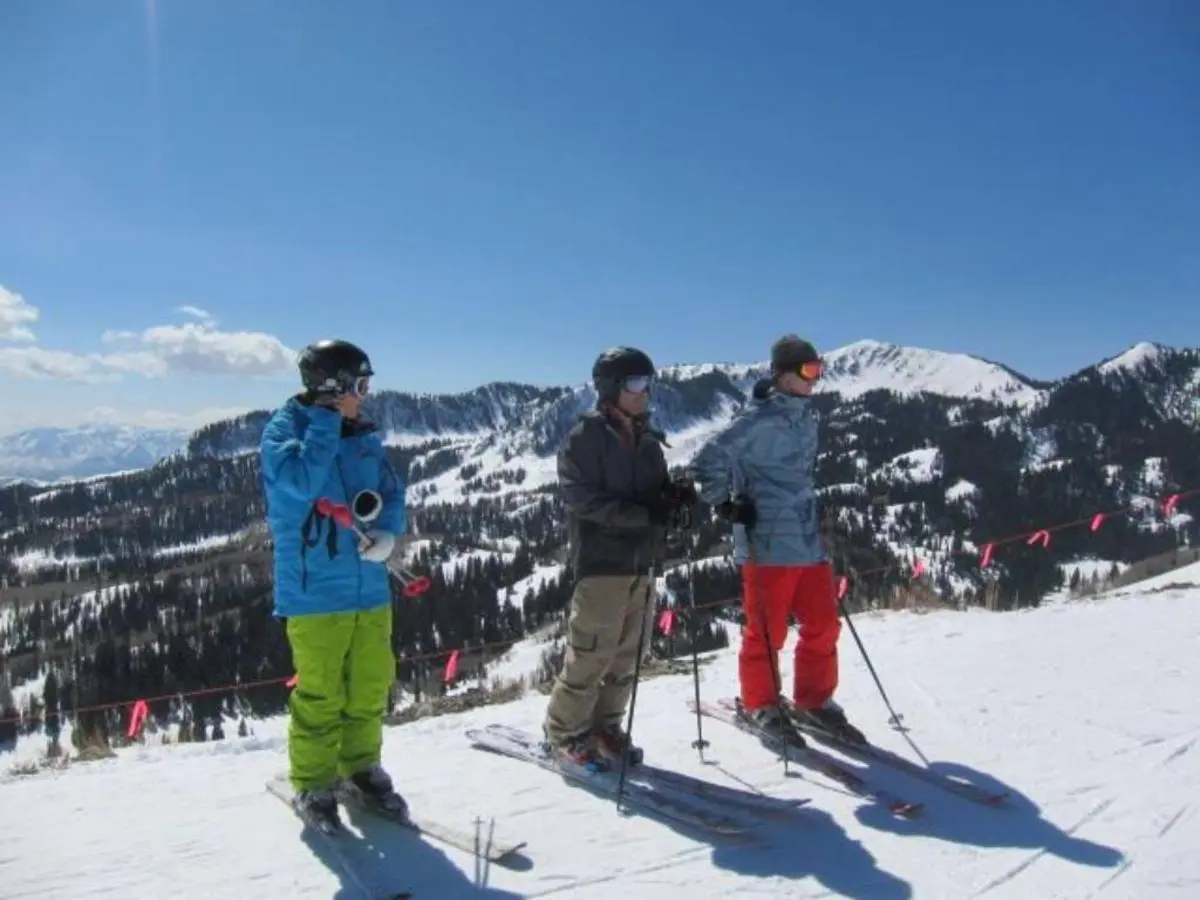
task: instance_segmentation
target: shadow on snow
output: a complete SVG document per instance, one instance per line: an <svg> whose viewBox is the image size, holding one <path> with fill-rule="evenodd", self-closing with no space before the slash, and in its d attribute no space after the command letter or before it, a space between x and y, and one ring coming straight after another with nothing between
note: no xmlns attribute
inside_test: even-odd
<svg viewBox="0 0 1200 900"><path fill-rule="evenodd" d="M303 830L302 839L317 858L340 879L342 885L332 900L360 900L411 896L415 898L432 897L478 898L482 900L520 900L522 895L488 886L489 865L502 865L478 858L473 880L432 840L372 814L346 806L342 808L350 824L361 833L361 838L349 829L331 839L309 828ZM502 864L510 868L530 868L529 858L515 853ZM486 827L482 839L486 843Z"/></svg>
<svg viewBox="0 0 1200 900"><path fill-rule="evenodd" d="M988 890L1016 875L1047 854L1082 866L1112 868L1119 866L1126 856L1118 849L1075 836L1074 832L1102 813L1111 803L1113 798L1099 802L1066 830L1044 818L1040 807L1025 795L994 777L958 763L936 762L927 766L931 771L976 785L990 791L1008 793L1007 801L993 808L986 808L929 786L924 798L927 802L925 814L918 819L903 819L890 815L887 810L875 805L859 807L855 818L870 828L894 834L926 837L957 844L988 848L1024 848L1036 851L1034 855L983 889ZM903 779L915 786L921 783L897 774L896 781ZM938 794L945 802L928 803ZM878 765L875 771L886 768Z"/></svg>

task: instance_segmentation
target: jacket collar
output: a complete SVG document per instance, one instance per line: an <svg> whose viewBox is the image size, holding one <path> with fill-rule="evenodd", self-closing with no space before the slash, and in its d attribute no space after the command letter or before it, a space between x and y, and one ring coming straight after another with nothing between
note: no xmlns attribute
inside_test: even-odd
<svg viewBox="0 0 1200 900"><path fill-rule="evenodd" d="M755 384L752 394L752 402L764 408L773 408L789 419L795 421L803 418L811 414L811 397L788 394L778 390L769 380L765 379Z"/></svg>

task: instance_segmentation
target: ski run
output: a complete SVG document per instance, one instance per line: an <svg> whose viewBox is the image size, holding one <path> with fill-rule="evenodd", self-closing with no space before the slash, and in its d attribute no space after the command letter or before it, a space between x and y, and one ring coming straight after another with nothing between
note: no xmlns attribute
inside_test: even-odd
<svg viewBox="0 0 1200 900"><path fill-rule="evenodd" d="M780 748L737 726L727 703L737 695L736 643L701 666L703 760L693 746L697 725L691 676L664 676L644 681L638 692L633 732L651 768L628 771L620 812L615 805L616 774L556 771L528 754L546 703L543 695L386 729L385 761L422 828L403 827L373 812L346 807L340 835L308 831L285 804L286 785L267 788L286 768L286 718L255 722L255 736L213 743L128 748L112 759L29 776L4 775L0 792L0 896L7 898L381 898L655 898L762 897L947 898L1191 900L1200 894L1200 702L1200 589L1183 587L1051 605L1027 612L890 613L857 617L856 624L908 732L896 731L848 632L840 644L843 679L838 698L854 721L891 759L880 759L809 738L810 754ZM785 685L790 675L790 640L782 660ZM37 739L25 739L17 754L32 752Z"/></svg>

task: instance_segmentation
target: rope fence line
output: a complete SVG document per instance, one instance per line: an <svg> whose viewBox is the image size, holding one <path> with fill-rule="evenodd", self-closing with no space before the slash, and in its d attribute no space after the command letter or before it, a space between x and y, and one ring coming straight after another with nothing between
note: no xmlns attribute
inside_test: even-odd
<svg viewBox="0 0 1200 900"><path fill-rule="evenodd" d="M57 711L27 718L17 715L0 718L0 725L25 722L43 724L70 715L104 712L130 706L129 739L135 739L149 714L150 704L249 690L278 684L293 688L299 684L298 674L289 676L240 681L186 691L168 693L132 700L116 701ZM1023 541L1028 547L1037 544L1048 550L1052 534L1086 525L1093 534L1108 520L1145 510L1145 504L1132 503L1122 508L1102 511L1074 520L993 539L983 543L977 553L981 570L993 564L996 548ZM521 638L488 642L462 647L401 656L397 658L397 676L401 666L409 663L446 659L442 682L448 684L455 681L461 654L483 652L486 660L486 650L510 649ZM837 583L837 596L842 600L853 584L866 577L885 574L898 568L894 563L840 574ZM1180 500L1200 494L1200 488L1192 488L1165 495L1153 505L1165 520L1174 515ZM667 607L660 616L659 627L665 635L672 631L676 615L675 607ZM735 597L696 605L697 610L723 607L738 602ZM919 559L912 566L909 579L914 582L925 574L925 564ZM696 565L696 561L691 564L693 578Z"/></svg>

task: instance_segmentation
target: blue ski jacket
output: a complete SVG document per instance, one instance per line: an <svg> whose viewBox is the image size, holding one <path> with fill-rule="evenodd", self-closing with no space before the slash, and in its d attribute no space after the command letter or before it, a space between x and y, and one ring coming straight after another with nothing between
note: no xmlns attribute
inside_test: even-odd
<svg viewBox="0 0 1200 900"><path fill-rule="evenodd" d="M260 453L267 522L274 540L275 615L282 617L370 609L392 602L387 566L359 559L355 532L317 513L317 501L323 498L349 506L358 492L369 488L382 495L382 509L376 520L362 530L378 529L399 536L407 528L406 483L389 464L376 426L367 420L344 421L338 411L306 403L294 396L272 415L261 436Z"/></svg>
<svg viewBox="0 0 1200 900"><path fill-rule="evenodd" d="M712 506L738 495L753 502L757 519L748 537L745 526L733 525L735 563L746 562L753 548L754 562L761 565L809 565L829 560L820 532L818 502L813 474L818 448L818 421L810 399L781 393L759 384L747 405L728 426L711 439L694 458L691 469L700 486L699 495Z"/></svg>

